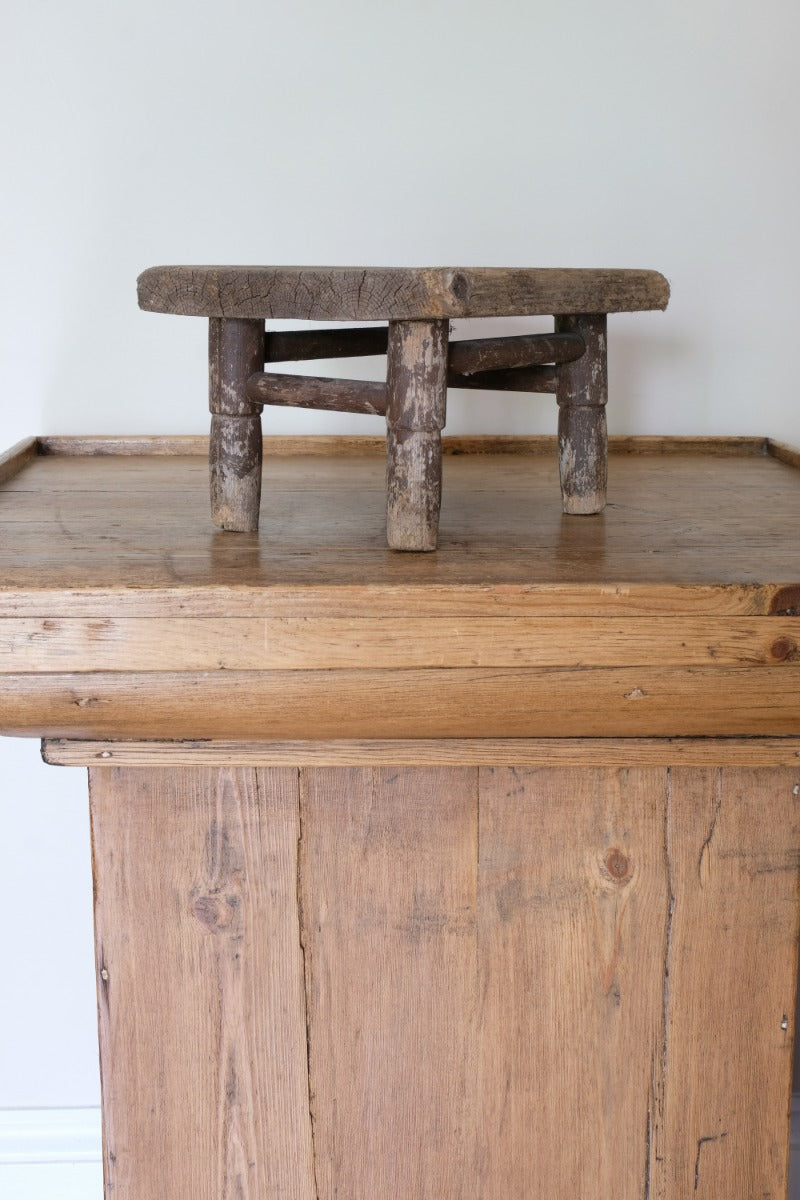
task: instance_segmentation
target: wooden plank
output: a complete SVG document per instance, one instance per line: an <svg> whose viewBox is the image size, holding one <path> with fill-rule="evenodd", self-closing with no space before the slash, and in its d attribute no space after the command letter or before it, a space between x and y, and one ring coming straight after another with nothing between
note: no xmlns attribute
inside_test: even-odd
<svg viewBox="0 0 800 1200"><path fill-rule="evenodd" d="M571 739L473 739L290 741L279 742L201 741L78 741L66 739L46 739L42 744L42 757L51 765L83 767L109 765L138 766L198 765L215 766L391 766L395 765L468 766L644 766L667 765L797 766L800 761L800 740L790 737L777 738L755 737L714 739L705 737L691 739L615 738Z"/></svg>
<svg viewBox="0 0 800 1200"><path fill-rule="evenodd" d="M149 311L215 317L372 321L644 310L666 308L670 287L662 274L647 270L587 269L290 267L270 266L156 266L143 272L138 281L139 307Z"/></svg>
<svg viewBox="0 0 800 1200"><path fill-rule="evenodd" d="M97 671L266 670L458 667L645 666L735 665L757 667L797 664L800 659L800 618L763 617L746 620L665 617L617 619L590 617L522 617L468 618L428 617L423 624L415 617L152 618L84 619L0 618L0 672Z"/></svg>
<svg viewBox="0 0 800 1200"><path fill-rule="evenodd" d="M297 902L298 787L296 771L119 770L90 772L96 901L96 929L107 1192L120 1199L203 1200L316 1200L308 1092L303 970Z"/></svg>
<svg viewBox="0 0 800 1200"><path fill-rule="evenodd" d="M215 738L241 740L306 739L311 730L317 739L465 737L796 736L800 731L800 670L782 666L778 687L775 671L744 668L652 668L360 670L321 671L41 674L5 674L0 699L0 733L10 736L105 738Z"/></svg>
<svg viewBox="0 0 800 1200"><path fill-rule="evenodd" d="M474 1194L476 1018L475 923L477 859L477 774L473 769L307 770L301 775L302 815L301 869L314 1125L320 1196L370 1197L390 1194L422 1200L465 1200Z"/></svg>
<svg viewBox="0 0 800 1200"><path fill-rule="evenodd" d="M483 769L480 782L479 963L481 1000L479 1090L482 1099L479 1194L489 1200L526 1195L535 1179L536 1195L641 1200L646 1195L648 1099L652 1061L662 1015L663 971L669 898L664 848L665 770Z"/></svg>
<svg viewBox="0 0 800 1200"><path fill-rule="evenodd" d="M797 915L800 775L798 771L675 768L670 772L666 840L669 868L670 909L665 960L663 1043L655 1054L649 1139L650 1157L649 1196L666 1199L691 1195L703 1200L786 1195L798 925Z"/></svg>

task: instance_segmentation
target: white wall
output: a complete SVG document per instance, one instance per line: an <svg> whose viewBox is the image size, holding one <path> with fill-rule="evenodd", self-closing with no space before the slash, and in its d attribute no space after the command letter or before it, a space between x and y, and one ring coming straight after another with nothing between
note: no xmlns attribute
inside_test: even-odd
<svg viewBox="0 0 800 1200"><path fill-rule="evenodd" d="M800 124L800 9L795 0L676 0L655 6L635 0L565 0L547 4L521 0L292 1L237 0L211 5L199 0L32 0L5 8L2 52L2 247L0 439L6 445L30 433L204 431L206 424L203 322L138 313L133 282L142 267L167 262L640 266L661 269L674 285L668 313L612 318L610 428L620 432L767 434L799 443L794 365ZM89 873L83 775L38 766L35 744L0 743L0 812L7 846L2 881L4 971L0 980L0 1106L93 1104L97 1097L89 937ZM473 393L451 399L449 431L547 432L556 427L553 398L479 397ZM284 412L269 418L275 431L376 430L355 418Z"/></svg>

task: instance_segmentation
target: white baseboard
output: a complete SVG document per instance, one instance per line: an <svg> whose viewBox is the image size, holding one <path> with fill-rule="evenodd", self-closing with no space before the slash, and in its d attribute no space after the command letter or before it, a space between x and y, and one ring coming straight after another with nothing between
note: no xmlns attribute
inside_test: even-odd
<svg viewBox="0 0 800 1200"><path fill-rule="evenodd" d="M86 1108L44 1109L0 1109L0 1167L32 1163L43 1164L69 1163L74 1164L100 1163L102 1159L101 1117L99 1107Z"/></svg>
<svg viewBox="0 0 800 1200"><path fill-rule="evenodd" d="M0 1109L0 1196L5 1200L103 1200L101 1119L99 1108L38 1109Z"/></svg>

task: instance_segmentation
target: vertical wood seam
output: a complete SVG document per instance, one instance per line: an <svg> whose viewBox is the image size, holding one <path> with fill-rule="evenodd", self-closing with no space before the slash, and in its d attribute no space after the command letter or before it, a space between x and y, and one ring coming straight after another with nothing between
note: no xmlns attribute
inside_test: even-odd
<svg viewBox="0 0 800 1200"><path fill-rule="evenodd" d="M315 1119L311 1073L311 1020L310 1016L311 974L311 953L307 953L305 927L305 913L303 899L303 879L302 866L304 821L303 816L303 801L305 773L302 769L297 768L297 793L298 833L296 855L296 886L298 933L302 970L304 1019L306 1039L306 1085L311 1147L311 1164L315 1199L319 1200L319 1188L317 1172L317 1155L315 1135Z"/></svg>

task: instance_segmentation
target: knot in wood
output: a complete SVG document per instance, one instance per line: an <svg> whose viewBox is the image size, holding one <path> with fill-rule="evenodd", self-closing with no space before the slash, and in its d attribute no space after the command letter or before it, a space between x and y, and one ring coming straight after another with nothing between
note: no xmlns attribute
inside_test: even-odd
<svg viewBox="0 0 800 1200"><path fill-rule="evenodd" d="M796 642L790 637L780 637L771 645L770 650L771 657L777 661L792 661L797 658L797 652L798 650Z"/></svg>
<svg viewBox="0 0 800 1200"><path fill-rule="evenodd" d="M614 882L620 884L628 882L632 874L632 865L629 859L622 850L617 847L612 847L605 854L603 864L605 871Z"/></svg>

